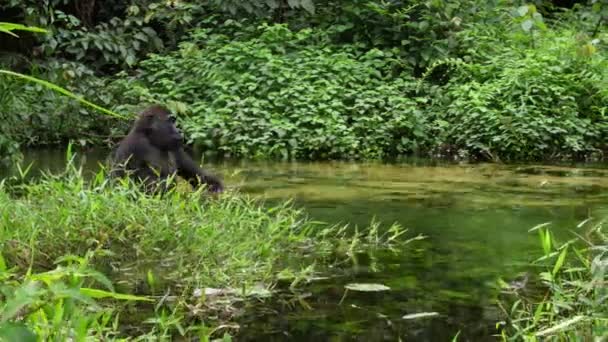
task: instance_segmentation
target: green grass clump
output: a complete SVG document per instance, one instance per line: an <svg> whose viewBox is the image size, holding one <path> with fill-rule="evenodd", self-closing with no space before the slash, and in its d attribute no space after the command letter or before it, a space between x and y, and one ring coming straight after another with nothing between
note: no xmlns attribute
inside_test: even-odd
<svg viewBox="0 0 608 342"><path fill-rule="evenodd" d="M35 296L20 309L24 314L0 317L0 322L13 323L22 320L42 337L67 336L47 327L46 319L31 320L32 315L39 315L42 307L63 308L65 299L51 290L56 286L67 289L83 303L77 314L58 317L59 326L73 326L77 317L84 317L105 329L82 328L81 335L107 338L111 335L142 336L188 335L192 328L206 336L212 330L200 328L210 321L224 323L232 318L222 310L234 305L234 299L271 293L277 284L289 284L293 287L362 250L391 245L404 231L397 226L380 235L377 224L363 231L352 232L345 227L330 227L308 220L288 203L270 208L247 196L232 191L213 198L202 191L181 191L180 187L163 196L144 196L129 180L116 185L101 172L88 181L70 164L64 173L59 175L46 174L39 180L21 184L12 179L0 182L0 243L3 259L1 273L13 283L0 294L0 309L13 300L18 288L29 289L34 275L54 270L62 274L44 283L51 296ZM86 270L94 273L65 274L66 255L70 265L76 257ZM220 288L233 299L213 304L205 295ZM113 294L100 299L104 311L94 308L96 289L100 288ZM115 291L154 300L154 305L132 303L136 297L120 297ZM222 322L212 321L210 311L222 313ZM107 311L106 317L90 317L83 314L99 315ZM128 305L118 304L119 299L127 300Z"/></svg>
<svg viewBox="0 0 608 342"><path fill-rule="evenodd" d="M533 229L538 230L544 255L534 263L543 270L535 277L525 278L539 280L538 286L531 281L525 281L517 285L502 284L513 294L501 304L511 302L510 309L504 309L510 321L503 326L502 340L509 341L605 341L608 337L608 237L603 229L605 220L592 227L584 236L575 232L576 238L562 244L558 244L550 230L544 224ZM578 228L589 222L585 220Z"/></svg>

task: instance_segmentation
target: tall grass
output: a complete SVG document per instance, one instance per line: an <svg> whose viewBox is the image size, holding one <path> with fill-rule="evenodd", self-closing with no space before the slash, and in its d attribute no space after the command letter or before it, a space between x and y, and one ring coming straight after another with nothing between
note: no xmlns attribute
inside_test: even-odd
<svg viewBox="0 0 608 342"><path fill-rule="evenodd" d="M606 219L588 228L585 234L578 233L591 222L587 220L578 225L575 238L563 243L559 244L546 224L535 227L531 231L538 231L540 242L544 255L533 263L542 270L536 275L525 277L524 281L517 284L502 284L513 295L508 297L501 304L510 320L503 325L502 340L508 341L608 341L608 236L605 232Z"/></svg>
<svg viewBox="0 0 608 342"><path fill-rule="evenodd" d="M355 253L374 248L383 248L405 242L401 237L405 231L396 226L382 232L375 223L370 228L353 232L347 227L333 227L311 221L288 203L271 207L243 194L230 192L220 197L208 197L203 191L185 191L181 186L163 196L146 196L129 180L109 181L102 170L87 181L71 161L62 174L47 174L35 182L21 183L19 177L0 181L0 244L3 256L0 274L11 282L0 295L0 308L6 307L24 291L34 291L37 295L22 305L21 314L6 316L0 313L0 321L8 323L24 322L26 328L42 337L56 339L75 334L104 339L114 336L210 336L211 328L230 321L232 304L243 299L271 295L278 284L297 286L335 265L347 261ZM68 290L69 297L58 296L56 288ZM144 299L153 300L155 305L136 304ZM212 319L212 313L221 313L222 320ZM48 295L38 295L41 285ZM222 301L213 301L218 294L223 294ZM31 289L32 283L38 284L35 291ZM121 299L133 304L120 304ZM140 296L124 296L116 292ZM68 299L74 302L65 308Z"/></svg>

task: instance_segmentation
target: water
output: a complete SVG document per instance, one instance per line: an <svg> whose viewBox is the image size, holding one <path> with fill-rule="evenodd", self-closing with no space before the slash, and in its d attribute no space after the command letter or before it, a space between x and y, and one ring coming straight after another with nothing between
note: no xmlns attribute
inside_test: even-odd
<svg viewBox="0 0 608 342"><path fill-rule="evenodd" d="M242 319L239 340L298 341L393 341L397 340L448 341L460 331L459 341L494 340L494 323L502 317L493 302L499 293L494 284L498 276L510 280L525 269L526 263L541 253L537 235L527 231L539 223L550 222L557 235L566 238L578 223L590 217L601 218L608 213L607 199L608 171L600 165L575 167L530 165L510 166L487 164L461 165L412 160L397 164L332 162L320 163L236 162L206 165L211 170L222 175L228 185L267 199L271 202L291 198L314 219L328 222L367 226L374 217L387 224L397 222L409 230L410 235L424 234L428 239L409 245L402 252L359 256L358 265L339 273L339 277L315 283L303 289L304 300L311 308L277 299L272 303L255 307ZM63 170L65 160L63 150L37 150L26 153L26 162L35 161L35 169ZM391 287L391 291L372 294L349 292L341 304L345 283L368 282L381 283ZM107 153L103 151L88 151L81 154L84 169L95 171ZM436 311L441 316L409 321L401 318L408 313Z"/></svg>

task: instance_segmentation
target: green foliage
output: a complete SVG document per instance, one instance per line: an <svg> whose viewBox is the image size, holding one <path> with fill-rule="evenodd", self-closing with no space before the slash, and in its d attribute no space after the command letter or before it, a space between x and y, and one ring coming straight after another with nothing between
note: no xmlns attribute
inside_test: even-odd
<svg viewBox="0 0 608 342"><path fill-rule="evenodd" d="M0 6L0 9L19 13L14 20L46 28L49 34L38 39L36 53L45 58L44 62L63 61L77 62L87 66L92 70L106 73L134 66L136 62L147 54L164 50L166 46L173 47L185 31L185 27L211 25L216 25L216 19L225 18L224 13L249 15L254 14L261 17L282 17L285 11L298 10L314 13L315 7L313 0L269 0L261 2L257 1L220 1L216 0L200 3L186 1L140 0L128 2L112 0L101 3L94 0L52 0L45 2L30 0L10 0ZM52 66L47 67L52 70Z"/></svg>
<svg viewBox="0 0 608 342"><path fill-rule="evenodd" d="M40 78L49 75L36 75L37 77L0 69L0 113L4 114L0 127L0 166L10 165L20 160L20 146L35 146L60 143L72 139L82 145L100 142L112 129L120 128L120 125L109 125L108 122L124 120L127 116L118 114L93 103L59 85ZM101 98L90 89L82 92L94 98ZM85 108L92 107L95 111ZM99 115L100 111L106 115Z"/></svg>
<svg viewBox="0 0 608 342"><path fill-rule="evenodd" d="M269 0L265 1L247 0L213 0L209 2L219 9L231 13L233 16L242 12L246 14L254 14L258 16L267 18L275 16L281 19L285 14L291 10L303 9L310 14L315 14L315 4L313 0Z"/></svg>
<svg viewBox="0 0 608 342"><path fill-rule="evenodd" d="M19 144L15 137L16 133L13 128L17 126L17 118L13 115L5 115L4 120L0 124L0 166L9 164L21 160L22 156L19 150ZM14 97L15 86L7 82L2 82L3 77L0 77L0 113L9 113ZM47 31L36 27L29 27L19 24L0 22L0 33L3 33L18 37L13 31L21 31L42 33Z"/></svg>
<svg viewBox="0 0 608 342"><path fill-rule="evenodd" d="M521 28L524 32L532 34L536 30L546 30L547 28L543 20L542 16L536 9L534 5L529 4L520 6L515 12L516 18L515 22L520 24Z"/></svg>
<svg viewBox="0 0 608 342"><path fill-rule="evenodd" d="M75 99L108 115L122 119L126 119L126 117L122 115L113 112L104 108L98 106L94 104L55 84L30 76L6 70L0 70L0 74L7 75L17 78L23 79L28 81L39 84L49 89L68 97Z"/></svg>
<svg viewBox="0 0 608 342"><path fill-rule="evenodd" d="M18 161L22 158L22 156L19 150L19 144L17 137L18 132L14 129L19 125L18 117L14 115L6 115L0 124L0 166L6 165ZM15 107L15 98L13 95L17 90L14 84L6 81L5 78L0 76L0 113L8 113Z"/></svg>
<svg viewBox="0 0 608 342"><path fill-rule="evenodd" d="M76 329L80 336L109 336L119 330L121 335L167 338L174 335L203 337L214 333L204 324L216 324L214 312L228 321L232 318L230 308L234 301L272 294L270 290L279 283L296 288L331 267L350 264L352 255L405 243L401 237L405 231L396 225L380 232L377 225L351 232L346 226L334 227L310 221L288 203L272 207L262 205L248 196L228 192L217 198L207 198L202 191L190 191L180 182L177 189L161 198L143 195L129 180L109 182L102 170L89 181L82 178L82 172L70 162L64 173L59 175L46 174L42 179L24 184L19 176L0 182L0 247L3 257L0 261L0 278L10 269L9 281L0 281L5 291L0 294L0 317L14 323L14 317L33 317L23 323L40 335L62 337ZM151 296L171 293L155 298L154 306L140 303L135 307L117 305L117 300L135 301L142 298L113 292L112 283L123 293ZM203 293L221 291L227 294L217 301ZM52 272L57 262L69 264ZM32 288L32 279L45 282ZM21 315L5 315L9 307L13 313L18 311ZM101 270L109 279L90 269ZM85 260L72 256L85 254ZM21 295L18 288L23 288L27 295ZM68 149L68 160L74 161Z"/></svg>
<svg viewBox="0 0 608 342"><path fill-rule="evenodd" d="M334 37L338 42L363 44L368 48L398 48L398 55L417 72L421 72L435 60L452 56L458 50L459 42L454 35L462 29L463 23L468 23L480 15L484 15L496 8L504 8L503 1L486 1L470 0L464 1L448 0L415 1L407 0L385 1L354 0L350 1L320 1L317 5L317 16L311 19L321 27L331 30L335 33Z"/></svg>
<svg viewBox="0 0 608 342"><path fill-rule="evenodd" d="M29 27L21 24L2 22L0 22L0 32L5 33L11 35L15 37L19 36L12 32L15 31L22 31L31 32L42 33L46 33L47 31L41 28L35 27Z"/></svg>
<svg viewBox="0 0 608 342"><path fill-rule="evenodd" d="M96 88L87 88L74 87L64 80L47 78L52 75L47 73L30 76L3 70L0 74L0 87L3 91L1 96L4 100L0 105L0 111L5 119L0 126L4 128L2 136L14 142L15 152L18 145L25 146L40 146L64 143L70 140L75 141L83 145L99 144L112 133L123 132L128 122L124 119L126 115L118 114L92 103L85 98L109 107L108 97L96 92ZM108 81L95 80L89 84L101 87ZM9 153L1 155L9 157Z"/></svg>
<svg viewBox="0 0 608 342"><path fill-rule="evenodd" d="M100 339L106 339L117 334L117 326L112 327L113 319L117 318L113 309L108 306L102 306L96 300L100 298L134 301L142 300L151 301L143 297L115 293L112 284L104 275L91 269L88 264L90 255L84 258L67 256L57 261L60 266L51 271L33 274L29 272L23 276L19 275L14 268L8 269L4 260L0 254L0 340L9 341L65 340L72 338L81 340L85 337ZM85 287L89 282L105 286L107 290L96 289Z"/></svg>
<svg viewBox="0 0 608 342"><path fill-rule="evenodd" d="M96 14L95 1L73 1L53 0L43 3L36 1L21 1L11 0L1 6L6 10L20 9L22 13L18 20L36 26L46 28L49 34L40 37L37 53L45 57L52 57L60 59L67 59L89 65L93 70L109 67L133 65L138 58L148 52L157 50L162 48L162 42L149 23L140 16L128 16L134 12L125 11L127 16L116 16L106 12L114 5L112 1L106 2L100 13ZM106 15L108 19L97 23L96 17Z"/></svg>
<svg viewBox="0 0 608 342"><path fill-rule="evenodd" d="M499 50L489 56L482 52L483 57L472 56L480 62L460 63L453 69L451 82L441 89L433 101L440 141L464 150L472 155L498 160L530 160L589 157L604 152L608 130L608 122L605 116L608 97L606 86L608 61L602 54L581 55L578 47L587 42L577 39L574 32L565 30L545 35L537 39L535 48L514 45ZM527 38L520 43L528 44Z"/></svg>
<svg viewBox="0 0 608 342"><path fill-rule="evenodd" d="M21 142L41 137L29 134L32 127L32 116L27 115L27 109L31 109L31 103L39 104L42 99L39 95L45 91L55 98L57 93L72 98L81 103L96 109L108 115L124 119L125 117L90 102L62 87L42 79L7 70L0 69L0 87L3 91L0 100L0 110L4 118L0 124L0 166L9 165L21 159L19 148ZM0 23L0 31L13 35L12 31L19 30L39 33L47 31L36 27L28 27L18 24ZM43 127L40 131L47 130L64 137L66 133L54 126L49 124L49 113L43 108L44 113L40 117L43 122ZM15 82L15 79L25 80L36 85ZM86 139L76 137L82 143L86 143ZM30 102L25 104L24 97ZM27 93L33 89L35 93ZM77 125L70 125L70 129ZM49 142L50 138L44 141Z"/></svg>
<svg viewBox="0 0 608 342"><path fill-rule="evenodd" d="M502 335L504 341L576 340L602 340L608 337L608 307L606 303L608 289L605 285L608 278L608 237L603 231L605 220L588 229L584 239L581 235L563 244L558 244L547 227L536 227L541 238L544 256L533 264L544 270L537 275L542 283L541 293L534 295L534 291L529 291L535 284L524 284L528 289L515 288L503 282L503 288L512 294L501 302L503 306L512 303L509 309L505 311L510 319L508 323L503 325ZM589 223L587 221L579 224L578 229ZM585 247L581 248L581 242Z"/></svg>
<svg viewBox="0 0 608 342"><path fill-rule="evenodd" d="M417 150L425 141L425 118L417 107L415 99L408 97L415 85L414 79L400 73L402 67L392 51L373 50L363 51L352 45L333 46L325 33L310 30L292 31L282 25L260 26L252 37L234 41L228 36L203 30L196 30L187 42L182 43L178 52L167 55L156 55L141 63L141 76L127 82L120 81L117 92L126 94L127 102L137 103L143 100L179 104L174 107L182 114L180 122L190 139L212 150L218 150L227 155L243 157L259 156L266 157L323 159L328 158L383 158Z"/></svg>
<svg viewBox="0 0 608 342"><path fill-rule="evenodd" d="M193 142L221 155L252 158L351 159L391 159L403 154L435 152L495 160L517 160L602 158L606 150L606 59L605 6L600 0L565 11L541 2L515 4L509 1L447 0L381 2L365 0L333 1L329 0L215 1L205 2L142 0L127 3L111 0L104 7L94 1L51 0L46 5L34 0L11 0L0 5L27 23L39 23L49 29L33 49L36 63L27 69L30 73L110 108L122 111L142 108L142 102L163 102L180 114L180 124ZM83 144L98 144L127 130L126 123L99 117L75 101L67 101L42 87L0 78L0 88L5 89L1 113L9 117L0 129L0 150L3 156L14 154L19 144L38 145L76 140ZM143 60L147 52L162 51ZM106 76L122 69L114 78Z"/></svg>

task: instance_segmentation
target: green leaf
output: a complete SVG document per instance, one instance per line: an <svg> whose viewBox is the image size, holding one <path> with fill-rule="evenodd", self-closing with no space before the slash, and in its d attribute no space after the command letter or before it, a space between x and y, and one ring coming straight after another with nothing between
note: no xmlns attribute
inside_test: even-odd
<svg viewBox="0 0 608 342"><path fill-rule="evenodd" d="M522 22L521 26L524 31L529 32L533 25L533 21L532 19L528 19L523 22Z"/></svg>
<svg viewBox="0 0 608 342"><path fill-rule="evenodd" d="M84 274L85 275L94 279L98 282L103 285L110 291L114 291L114 288L112 283L103 273L93 270L88 269Z"/></svg>
<svg viewBox="0 0 608 342"><path fill-rule="evenodd" d="M1 252L0 254L0 272L6 272L7 270L7 268L5 260Z"/></svg>
<svg viewBox="0 0 608 342"><path fill-rule="evenodd" d="M561 268L565 260L567 254L568 246L566 246L562 251L559 256L555 264L552 273L554 277Z"/></svg>
<svg viewBox="0 0 608 342"><path fill-rule="evenodd" d="M382 284L368 283L351 283L346 285L345 284L345 288L349 290L363 292L377 292L390 290L390 288L389 287Z"/></svg>
<svg viewBox="0 0 608 342"><path fill-rule="evenodd" d="M64 88L61 87L47 81L30 76L14 72L7 70L0 69L0 74L4 74L24 79L28 81L40 84L50 89L67 96L77 100L78 101L114 117L125 119L127 119L127 117L123 115L113 112L102 107L96 105L84 99L80 96L78 96Z"/></svg>
<svg viewBox="0 0 608 342"><path fill-rule="evenodd" d="M131 66L132 65L135 63L135 56L131 54L129 54L128 56L127 54L126 61L127 65Z"/></svg>
<svg viewBox="0 0 608 342"><path fill-rule="evenodd" d="M7 322L7 323L0 324L0 341L9 341L32 342L37 342L37 335L33 332L26 326L24 324L20 323Z"/></svg>
<svg viewBox="0 0 608 342"><path fill-rule="evenodd" d="M57 300L55 304L55 308L53 312L53 316L52 320L54 328L59 329L61 328L62 322L64 317L65 311L64 301L62 299L58 300Z"/></svg>
<svg viewBox="0 0 608 342"><path fill-rule="evenodd" d="M315 14L315 6L312 0L301 0L301 5L307 12L311 14Z"/></svg>
<svg viewBox="0 0 608 342"><path fill-rule="evenodd" d="M2 32L10 35L14 37L18 38L19 36L13 33L9 30L5 28L1 27L0 28L0 32Z"/></svg>
<svg viewBox="0 0 608 342"><path fill-rule="evenodd" d="M540 319L544 311L545 304L546 305L550 305L547 303L543 303L541 302L536 308L534 311L533 319L533 323L536 324Z"/></svg>
<svg viewBox="0 0 608 342"><path fill-rule="evenodd" d="M525 16L528 12L529 9L527 5L522 5L524 6L520 6L517 10L517 13L521 16Z"/></svg>
<svg viewBox="0 0 608 342"><path fill-rule="evenodd" d="M21 309L33 303L37 298L43 291L39 289L38 283L29 281L22 285L14 292L13 296L8 299L5 304L4 307L0 313L0 321L5 322L11 319L20 312Z"/></svg>
<svg viewBox="0 0 608 342"><path fill-rule="evenodd" d="M0 22L0 31L9 33L10 34L15 35L10 32L11 31L16 30L32 32L39 33L47 33L48 31L42 28L30 26L29 27L21 24L4 22Z"/></svg>
<svg viewBox="0 0 608 342"><path fill-rule="evenodd" d="M552 223L550 222L546 222L535 226L532 228L527 231L530 232L531 232L545 227L550 225Z"/></svg>
<svg viewBox="0 0 608 342"><path fill-rule="evenodd" d="M87 296L82 294L79 290L79 288L67 287L63 282L57 282L50 285L49 288L54 296L57 298L67 298L84 303L93 307L98 307L97 303L91 298Z"/></svg>
<svg viewBox="0 0 608 342"><path fill-rule="evenodd" d="M152 299L144 297L126 294L115 293L97 289L89 288L80 288L80 292L84 295L93 298L97 299L102 298L111 298L120 300L137 301L153 301Z"/></svg>
<svg viewBox="0 0 608 342"><path fill-rule="evenodd" d="M228 332L225 332L222 338L222 342L232 342L232 338L231 335L228 334Z"/></svg>
<svg viewBox="0 0 608 342"><path fill-rule="evenodd" d="M536 333L535 336L544 336L549 335L562 330L581 321L586 319L588 317L584 316L576 316L570 319L566 320L565 320L558 324L554 326L547 329L542 330Z"/></svg>

